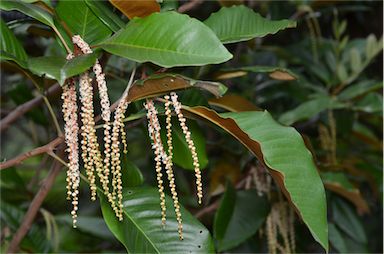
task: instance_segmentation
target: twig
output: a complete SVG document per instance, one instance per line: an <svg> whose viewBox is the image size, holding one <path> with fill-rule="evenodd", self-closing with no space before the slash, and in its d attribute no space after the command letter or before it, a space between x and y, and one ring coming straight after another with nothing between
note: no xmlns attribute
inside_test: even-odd
<svg viewBox="0 0 384 254"><path fill-rule="evenodd" d="M188 2L179 7L178 10L179 13L183 13L187 12L192 9L201 4L202 2L203 4L203 0L192 0Z"/></svg>
<svg viewBox="0 0 384 254"><path fill-rule="evenodd" d="M24 115L27 112L31 110L41 104L44 100L44 95L40 95L29 101L25 102L25 103L20 105L0 121L0 133L4 131L15 121L20 117ZM45 96L49 96L56 93L56 92L60 91L61 88L59 84L55 84L48 89Z"/></svg>
<svg viewBox="0 0 384 254"><path fill-rule="evenodd" d="M203 217L206 213L209 213L216 210L218 208L220 201L220 199L217 200L217 201L208 206L197 212L194 216L199 219L199 218Z"/></svg>
<svg viewBox="0 0 384 254"><path fill-rule="evenodd" d="M43 146L34 149L18 156L10 160L0 163L0 170L1 170L17 165L21 163L25 160L31 157L41 154L46 153L50 153L59 145L64 141L64 138L61 136L55 139L49 143Z"/></svg>
<svg viewBox="0 0 384 254"><path fill-rule="evenodd" d="M60 163L55 160L53 163L49 173L47 177L41 186L39 190L32 201L26 213L20 226L17 231L14 235L8 248L7 253L14 253L18 251L19 245L29 230L32 225L33 221L37 214L44 200L51 188L54 182L62 167ZM58 152L58 156L61 157L64 155L64 146Z"/></svg>

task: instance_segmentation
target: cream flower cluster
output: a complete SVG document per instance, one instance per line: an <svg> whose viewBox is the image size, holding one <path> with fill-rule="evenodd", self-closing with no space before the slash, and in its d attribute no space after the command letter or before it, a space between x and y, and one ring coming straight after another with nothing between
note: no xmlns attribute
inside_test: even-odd
<svg viewBox="0 0 384 254"><path fill-rule="evenodd" d="M195 146L193 141L191 138L191 133L188 128L186 124L186 120L181 111L181 103L177 100L178 97L176 93L172 92L171 95L172 102L181 127L186 139L189 148L192 154L192 156L194 168L196 180L197 193L198 199L198 203L201 204L203 195L202 192L201 172L197 154Z"/></svg>
<svg viewBox="0 0 384 254"><path fill-rule="evenodd" d="M81 143L82 159L90 186L91 194L91 200L96 200L97 189L96 182L96 173L100 181L104 193L107 197L117 217L122 221L122 188L119 141L119 132L122 133L124 148L124 152L127 152L126 135L122 121L127 107L126 96L121 100L115 113L112 132L113 137L111 139L111 128L110 124L111 118L110 104L107 91L107 87L105 79L100 63L97 59L93 67L98 87L99 95L101 103L101 115L104 122L104 159L101 153L95 127L93 99L93 91L92 80L88 72L83 73L79 79L79 89L81 106L81 110L80 114L82 123L81 130L81 134L82 138ZM77 107L76 88L73 79L63 87L63 111L65 123L65 138L68 148L69 168L67 174L67 189L68 199L72 200L73 209L71 213L74 227L76 227L77 218L79 186L80 181L79 160L79 148L78 140L79 128L77 124ZM77 35L72 38L73 43L78 46L83 54L89 54L93 52L89 46L80 36ZM110 189L110 170L112 175L111 192ZM68 60L74 58L73 54L67 56Z"/></svg>
<svg viewBox="0 0 384 254"><path fill-rule="evenodd" d="M266 232L268 244L269 253L276 253L278 249L282 253L294 253L296 248L295 243L294 218L294 213L293 209L289 206L287 202L283 202L281 201L273 205L270 213L266 221ZM282 243L279 242L279 234L282 239Z"/></svg>
<svg viewBox="0 0 384 254"><path fill-rule="evenodd" d="M165 102L166 128L167 142L168 152L165 151L160 136L160 129L161 129L157 115L158 113L152 100L147 100L144 106L147 111L148 126L148 130L155 156L155 165L157 174L157 178L160 197L160 202L162 218L162 223L164 226L166 219L166 212L165 197L162 176L162 164L164 164L168 179L172 197L177 221L178 221L178 230L180 239L183 239L182 232L183 228L180 207L177 194L175 180L173 170L173 164L172 160L173 156L172 133L172 125L171 121L172 115L171 105L172 105L179 121L192 155L196 178L198 201L201 204L202 194L202 188L200 167L195 146L191 138L191 134L186 125L186 120L181 111L181 104L177 99L177 94L172 92L171 94L164 97Z"/></svg>
<svg viewBox="0 0 384 254"><path fill-rule="evenodd" d="M63 105L62 109L64 117L65 125L65 139L68 147L67 150L69 159L69 163L68 168L66 182L67 180L67 199L72 200L73 209L71 213L73 220L73 226L76 227L77 218L78 202L78 191L80 180L79 162L79 158L78 135L79 129L77 121L77 111L78 109L77 104L76 87L72 84L67 84L63 86L62 100L63 98ZM67 57L71 58L72 56Z"/></svg>
<svg viewBox="0 0 384 254"><path fill-rule="evenodd" d="M168 158L164 150L160 135L160 129L161 129L157 115L158 113L156 109L153 104L153 100L149 100L143 105L147 111L148 127L148 131L152 144L152 148L155 154L155 164L157 176L158 186L160 197L160 202L162 218L162 224L165 225L166 219L166 204L163 184L162 175L161 170L162 172L162 163L166 165L168 164ZM181 223L181 212L176 213L176 217L180 219L179 224L179 230ZM178 204L176 188L173 188L175 195L172 195L174 200L176 199ZM180 237L182 238L182 233L180 230L179 233ZM167 176L171 177L170 175ZM171 180L170 183L171 186Z"/></svg>
<svg viewBox="0 0 384 254"><path fill-rule="evenodd" d="M119 138L119 132L121 132L122 143L124 144L124 153L128 152L127 151L126 142L126 135L124 129L124 125L122 121L124 117L124 115L129 103L126 100L126 95L124 95L119 102L115 112L115 121L113 122L112 137L111 165L112 177L112 198L115 203L117 199L117 205L113 208L117 217L121 220L123 220L122 191L122 184L121 175L122 177L121 168L120 151L119 147L120 143Z"/></svg>

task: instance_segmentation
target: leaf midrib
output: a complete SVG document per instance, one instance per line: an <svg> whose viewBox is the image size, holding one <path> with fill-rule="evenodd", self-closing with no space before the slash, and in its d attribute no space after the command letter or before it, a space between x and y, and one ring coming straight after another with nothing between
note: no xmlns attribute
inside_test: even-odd
<svg viewBox="0 0 384 254"><path fill-rule="evenodd" d="M157 253L161 253L159 249L157 247L145 233L139 226L131 216L127 213L126 209L123 209L124 213L137 228L144 236L153 247ZM127 249L128 251L128 247L126 247Z"/></svg>
<svg viewBox="0 0 384 254"><path fill-rule="evenodd" d="M82 28L82 36L84 39L85 35L85 29L87 25L88 13L88 12L89 11L87 7L85 10L85 16L83 24L84 24Z"/></svg>
<svg viewBox="0 0 384 254"><path fill-rule="evenodd" d="M113 42L115 43L105 43L101 44L101 46L105 45L106 46L117 46L131 48L145 49L153 51L171 53L178 55L188 56L205 57L207 58L205 59L217 59L217 57L211 56L202 55L198 54L189 54L184 52L168 50L169 49L164 49L158 48L148 47L132 44L127 44L119 43Z"/></svg>

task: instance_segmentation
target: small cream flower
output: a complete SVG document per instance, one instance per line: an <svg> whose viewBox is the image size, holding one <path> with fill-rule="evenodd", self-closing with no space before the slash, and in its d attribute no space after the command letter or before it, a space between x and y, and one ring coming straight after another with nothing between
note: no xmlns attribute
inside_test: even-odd
<svg viewBox="0 0 384 254"><path fill-rule="evenodd" d="M77 97L75 84L72 82L63 85L63 91L62 96L63 102L62 109L64 117L65 125L65 140L67 145L67 149L69 162L66 181L67 181L67 199L71 200L73 208L71 213L73 221L73 227L76 227L77 218L78 202L78 190L80 182L79 160L79 156L78 137L79 129L77 121L78 117ZM67 57L68 60L73 58L73 54L69 54Z"/></svg>
<svg viewBox="0 0 384 254"><path fill-rule="evenodd" d="M67 180L67 199L72 200L73 209L71 213L73 220L73 227L76 227L76 222L78 206L78 190L80 181L79 160L78 136L79 128L77 122L77 102L76 89L74 84L70 83L63 86L63 91L62 95L63 103L62 109L64 117L65 125L65 140L67 145L67 149L69 161L66 182Z"/></svg>
<svg viewBox="0 0 384 254"><path fill-rule="evenodd" d="M157 176L158 186L160 197L160 202L162 218L162 224L165 225L166 219L166 206L164 190L161 170L162 170L161 163L162 165L162 152L160 147L160 143L159 143L157 130L159 130L159 126L155 126L156 124L158 125L158 120L157 122L154 115L158 114L156 110L157 109L153 110L153 103L150 99L144 106L147 111L148 127L148 131L152 144L152 148L155 154L155 165Z"/></svg>
<svg viewBox="0 0 384 254"><path fill-rule="evenodd" d="M178 229L179 237L182 241L183 237L182 232L183 229L182 224L181 212L176 189L175 180L172 167L172 162L171 160L172 156L167 155L165 151L161 140L160 133L160 126L159 121L157 115L157 111L154 106L152 101L147 101L147 104L144 105L147 110L148 125L150 138L151 138L153 143L153 147L155 151L156 159L155 157L156 165L156 170L158 174L158 180L160 196L161 200L162 216L162 221L164 225L165 221L165 196L163 190L161 176L161 167L160 158L165 166L166 172L168 176L169 185L171 190L176 217L178 224ZM172 153L172 148L170 148L170 152ZM171 144L171 141L167 144ZM168 119L169 123L171 121Z"/></svg>
<svg viewBox="0 0 384 254"><path fill-rule="evenodd" d="M196 182L197 189L198 203L201 204L203 195L202 192L201 172L197 154L196 149L196 148L192 139L191 138L191 133L188 128L186 124L186 120L181 111L181 104L177 99L178 97L176 93L172 92L171 95L172 102L181 127L186 139L189 148L192 154L193 163L195 172Z"/></svg>

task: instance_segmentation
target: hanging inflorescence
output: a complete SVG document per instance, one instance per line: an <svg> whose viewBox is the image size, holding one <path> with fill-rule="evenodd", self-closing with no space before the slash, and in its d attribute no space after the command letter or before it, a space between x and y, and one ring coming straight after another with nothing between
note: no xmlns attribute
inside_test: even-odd
<svg viewBox="0 0 384 254"><path fill-rule="evenodd" d="M280 201L282 202L275 203L272 207L269 215L266 221L266 232L268 244L269 253L277 253L278 250L282 253L294 253L296 248L295 243L294 218L294 213L293 209L289 206L287 202ZM282 243L280 243L279 238L279 234L282 239Z"/></svg>
<svg viewBox="0 0 384 254"><path fill-rule="evenodd" d="M181 104L177 99L177 94L173 92L171 94L164 97L164 103L166 119L166 134L168 151L166 152L163 146L160 135L160 124L157 116L158 114L157 109L156 109L152 100L147 100L144 106L147 111L148 127L148 131L152 144L152 148L155 155L155 170L156 168L158 186L160 197L160 201L162 220L162 224L164 225L166 221L166 206L163 182L162 177L162 165L164 165L167 174L175 211L177 222L178 220L178 230L180 239L183 239L182 232L182 221L179 202L177 194L173 169L173 164L172 159L173 155L172 136L172 126L171 119L172 115L171 106L173 106L174 111L179 121L182 130L192 155L193 163L195 170L196 181L198 201L200 205L202 198L202 190L201 173L196 150L193 140L191 138L191 134L186 124L186 120L181 111Z"/></svg>
<svg viewBox="0 0 384 254"><path fill-rule="evenodd" d="M104 132L104 159L101 152L96 133L94 115L92 78L88 72L84 72L79 78L79 90L81 106L80 117L81 115L81 155L86 173L90 186L91 200L96 200L97 189L96 176L98 177L101 184L102 191L106 196L119 220L123 220L122 211L122 187L119 145L120 141L119 133L121 132L122 143L124 144L124 152L127 152L126 136L122 120L129 103L126 100L127 93L125 93L121 99L115 112L113 127L111 133L111 116L110 105L105 78L100 64L97 59L93 68L98 89L101 107L101 117L104 122L103 126ZM73 220L73 226L76 227L77 218L79 186L80 181L79 160L79 148L78 141L79 129L77 115L78 108L76 90L74 79L63 86L63 95L62 93L63 105L62 109L65 123L65 139L67 144L67 148L69 161L67 175L67 189L68 199L72 200L72 204L73 208L71 213ZM73 43L78 47L83 54L90 54L92 51L88 44L79 36L75 35L72 39ZM68 60L74 58L73 54L67 56ZM111 185L109 179L112 178Z"/></svg>
<svg viewBox="0 0 384 254"><path fill-rule="evenodd" d="M73 219L73 226L76 227L80 178L79 161L79 148L78 137L81 133L81 156L90 187L91 200L96 200L97 192L97 179L99 179L102 191L107 198L118 219L123 220L122 189L122 178L120 154L120 142L123 147L123 152L127 153L126 135L123 122L124 116L128 106L128 91L133 79L133 73L128 87L119 101L114 114L114 121L111 123L111 113L105 78L100 64L97 59L93 68L100 98L101 110L101 117L104 122L103 127L104 153L101 153L95 126L94 104L94 94L91 74L87 71L80 75L79 82L81 129L78 125L78 113L76 87L73 78L63 86L63 111L65 123L65 139L68 147L69 161L67 175L67 193L73 207L71 214ZM178 119L192 157L196 180L198 203L202 202L202 191L201 172L196 149L189 130L186 124L186 120L181 110L181 104L176 93L164 96L164 102L166 121L167 151L165 151L160 134L160 125L157 111L152 100L148 100L144 105L147 112L149 134L155 156L155 163L160 199L162 226L166 224L166 201L163 181L162 166L164 166L168 180L178 225L179 238L183 240L181 211L177 193L173 168L172 124L171 120L173 111ZM82 54L92 54L90 46L79 36L77 35L72 38L73 43L78 47ZM69 54L66 59L72 59L75 55Z"/></svg>

